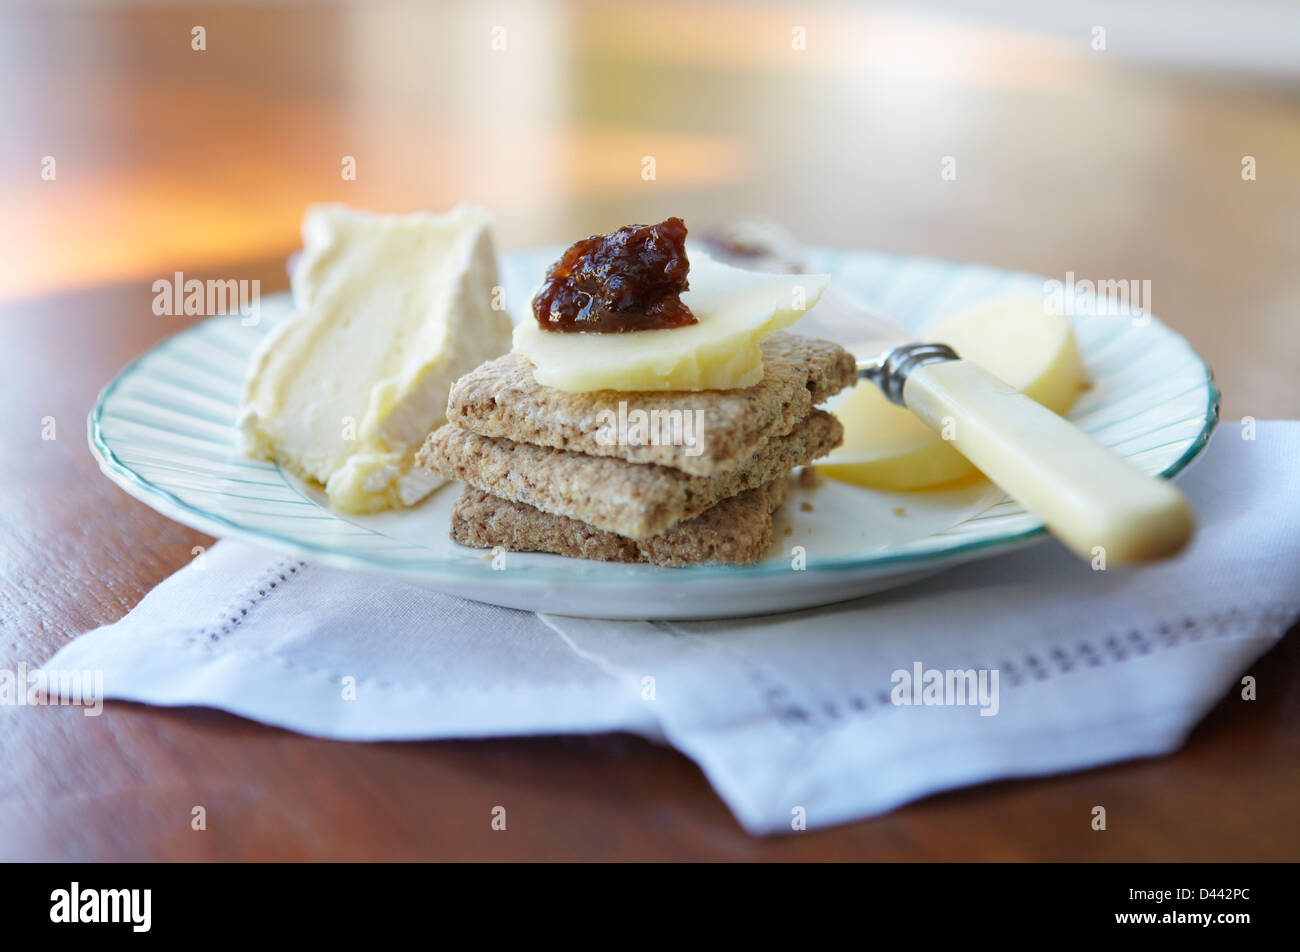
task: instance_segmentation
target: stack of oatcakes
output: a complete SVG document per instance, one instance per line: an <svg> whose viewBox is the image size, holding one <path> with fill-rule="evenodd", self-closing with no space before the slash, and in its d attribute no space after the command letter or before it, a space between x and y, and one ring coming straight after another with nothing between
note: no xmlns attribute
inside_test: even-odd
<svg viewBox="0 0 1300 952"><path fill-rule="evenodd" d="M759 384L741 390L571 393L537 384L528 359L513 353L484 364L460 379L451 390L446 416L448 423L432 433L418 454L418 464L439 475L468 484L452 513L451 539L470 547L553 553L578 558L677 566L706 562L747 563L759 560L772 541L772 516L786 498L791 470L826 454L842 441L840 422L815 406L856 381L853 356L835 343L778 331L762 343L764 374ZM645 420L675 421L674 439L662 439L663 428L636 426Z"/></svg>

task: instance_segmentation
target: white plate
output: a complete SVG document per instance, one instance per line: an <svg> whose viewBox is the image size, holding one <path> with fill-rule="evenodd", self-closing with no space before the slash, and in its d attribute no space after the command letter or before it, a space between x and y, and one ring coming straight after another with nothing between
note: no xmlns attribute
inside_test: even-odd
<svg viewBox="0 0 1300 952"><path fill-rule="evenodd" d="M542 554L507 554L502 568L485 552L457 546L448 539L449 512L460 488L447 485L415 510L364 517L343 516L325 507L322 495L272 465L238 456L234 426L246 360L258 341L291 307L287 294L263 299L259 326L244 327L238 316L209 318L176 335L129 365L104 389L89 417L89 441L102 470L127 492L173 519L216 536L238 537L322 563L394 576L469 598L522 609L595 617L644 618L720 617L805 608L886 589L968 560L998 554L1043 538L1042 524L988 483L943 492L885 493L827 481L817 490L796 492L778 515L773 546L765 560L751 567L709 565L678 569L583 561ZM1218 394L1208 368L1184 339L1154 319L1075 317L1076 334L1094 384L1068 417L1147 472L1173 476L1201 451L1218 419ZM1043 277L973 265L859 252L819 250L805 256L811 269L832 273L837 283L879 311L914 329L973 303L1006 293L1043 294ZM507 255L502 264L508 302L522 302L559 249L541 248Z"/></svg>

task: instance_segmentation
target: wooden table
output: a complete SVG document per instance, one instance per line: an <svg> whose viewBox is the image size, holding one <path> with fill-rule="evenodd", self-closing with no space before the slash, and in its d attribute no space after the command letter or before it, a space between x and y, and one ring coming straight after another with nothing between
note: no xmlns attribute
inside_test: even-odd
<svg viewBox="0 0 1300 952"><path fill-rule="evenodd" d="M1300 247L1300 103L1294 91L1145 71L1063 39L815 4L799 11L672 3L676 25L662 27L648 3L560 6L557 17L518 8L282 5L0 12L0 66L8 111L0 183L7 219L0 233L0 372L4 442L0 444L0 667L39 663L80 632L116 620L209 540L130 499L99 475L85 445L84 419L98 389L127 361L184 324L151 314L152 281L181 269L189 277L260 278L264 293L279 288L304 204L325 199L384 209L441 207L467 196L497 211L503 245L562 240L629 221L682 213L688 222L756 214L784 222L805 240L982 261L1059 276L1151 279L1154 309L1211 360L1224 393L1224 419L1300 416L1293 360L1300 351L1293 262ZM999 783L929 798L872 821L766 841L745 836L687 758L630 736L398 744L340 744L304 738L217 712L111 703L98 719L67 708L0 708L0 857L131 859L609 858L614 859L1294 859L1300 852L1294 805L1300 771L1300 650L1294 633L1254 666L1260 701L1224 700L1176 755L1048 779ZM509 803L509 834L489 830L488 810ZM1087 811L1107 803L1111 829L1092 833ZM189 830L192 805L207 806L208 831ZM1256 157L1257 180L1241 179L1242 156ZM357 180L339 177L345 155L357 158ZM193 26L204 25L207 50L191 50ZM956 157L956 180L940 178L944 156ZM44 156L56 158L56 179L40 179ZM644 155L656 157L656 179L642 179ZM803 27L808 50L791 49L794 26Z"/></svg>

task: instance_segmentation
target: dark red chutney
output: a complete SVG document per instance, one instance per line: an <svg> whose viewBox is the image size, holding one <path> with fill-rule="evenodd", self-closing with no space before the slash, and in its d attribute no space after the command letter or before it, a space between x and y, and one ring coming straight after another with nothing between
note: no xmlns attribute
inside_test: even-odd
<svg viewBox="0 0 1300 952"><path fill-rule="evenodd" d="M687 230L681 218L673 217L653 226L625 226L609 234L589 237L572 245L548 270L545 281L533 299L533 311L540 328L545 331L610 333L682 327L699 322L679 297L688 288L689 263L684 246Z"/></svg>

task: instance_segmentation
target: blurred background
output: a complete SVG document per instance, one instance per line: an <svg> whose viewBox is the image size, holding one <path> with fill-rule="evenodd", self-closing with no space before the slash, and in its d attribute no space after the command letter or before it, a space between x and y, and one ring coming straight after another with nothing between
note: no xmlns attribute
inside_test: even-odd
<svg viewBox="0 0 1300 952"><path fill-rule="evenodd" d="M331 199L377 210L441 209L468 199L493 210L502 248L565 241L627 223L680 215L691 225L750 217L779 221L803 241L984 262L1059 277L1151 280L1153 311L1191 339L1220 375L1226 418L1300 415L1295 365L1300 349L1300 5L1289 0L1155 0L869 3L717 0L133 3L7 3L0 10L0 303L10 304L110 285L147 285L159 276L279 274L307 204Z"/></svg>

